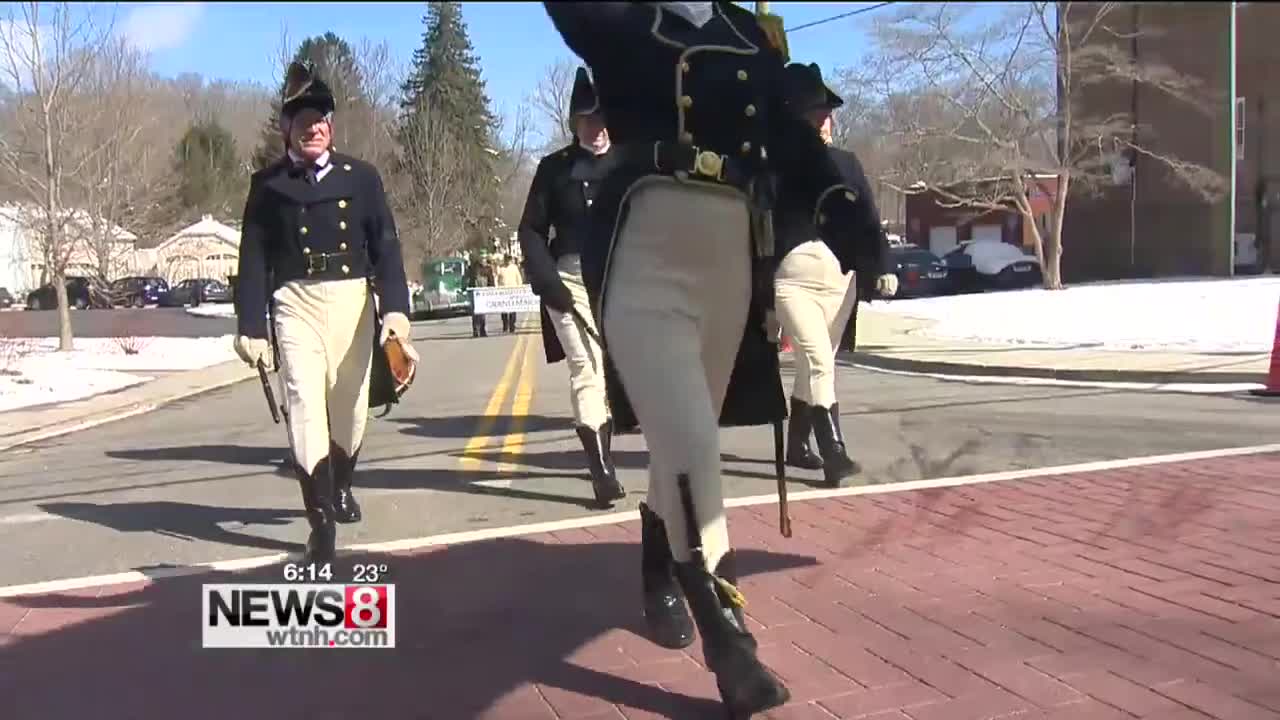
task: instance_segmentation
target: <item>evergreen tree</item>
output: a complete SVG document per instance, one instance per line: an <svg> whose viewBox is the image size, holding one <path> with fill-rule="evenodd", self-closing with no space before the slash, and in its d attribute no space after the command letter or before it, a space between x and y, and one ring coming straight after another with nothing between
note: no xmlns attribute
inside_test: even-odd
<svg viewBox="0 0 1280 720"><path fill-rule="evenodd" d="M233 205L243 193L244 178L241 171L234 139L230 131L210 119L192 125L180 140L175 150L174 165L179 180L178 199L183 209L225 216L233 214Z"/></svg>
<svg viewBox="0 0 1280 720"><path fill-rule="evenodd" d="M469 229L468 245L486 243L492 233L499 194L498 184L495 177L493 148L496 144L496 120L491 110L477 59L470 42L459 2L430 2L423 21L425 27L421 46L415 51L410 71L402 87L399 139L406 167L411 174L429 173L433 163L426 155L432 151L423 129L430 115L432 125L445 125L446 135L455 153L462 155L463 196L471 199L460 212L460 223Z"/></svg>
<svg viewBox="0 0 1280 720"><path fill-rule="evenodd" d="M317 74L332 89L336 102L336 114L339 118L358 115L360 111L367 111L370 101L365 91L355 54L348 42L331 32L327 32L323 35L307 38L299 46L292 61L309 61L314 64ZM279 126L281 104L279 97L283 92L283 79L277 91L277 99L273 100L269 117L264 125L253 159L255 169L265 168L282 156L285 147ZM353 127L350 123L338 122L335 126L334 147L339 150L350 145L354 133L362 131L360 127ZM283 78L285 68L280 71Z"/></svg>

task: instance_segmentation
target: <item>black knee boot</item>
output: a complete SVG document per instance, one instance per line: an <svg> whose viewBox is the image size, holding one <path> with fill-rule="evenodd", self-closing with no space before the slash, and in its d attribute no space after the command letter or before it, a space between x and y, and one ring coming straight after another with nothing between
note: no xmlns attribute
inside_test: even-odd
<svg viewBox="0 0 1280 720"><path fill-rule="evenodd" d="M791 466L803 469L815 470L823 468L823 460L811 449L809 438L813 428L810 405L792 396L791 401L791 410L788 422L788 432L786 454L786 463Z"/></svg>
<svg viewBox="0 0 1280 720"><path fill-rule="evenodd" d="M838 403L829 408L812 405L811 410L814 435L823 463L823 467L826 483L831 486L838 487L842 485L845 478L860 471L860 466L848 456L839 421L839 409Z"/></svg>
<svg viewBox="0 0 1280 720"><path fill-rule="evenodd" d="M309 474L299 468L298 473L303 497L306 516L311 529L303 562L307 564L314 563L320 564L333 562L336 552L336 537L335 514L333 503L334 494L331 461L326 457L318 463L313 473Z"/></svg>
<svg viewBox="0 0 1280 720"><path fill-rule="evenodd" d="M352 492L352 486L355 467L360 449L356 449L350 457L335 443L330 444L334 481L334 498L335 520L339 523L358 523L362 517L361 509Z"/></svg>
<svg viewBox="0 0 1280 720"><path fill-rule="evenodd" d="M597 503L605 507L611 507L613 502L624 498L626 494L624 489L616 478L616 471L608 455L611 441L603 438L611 434L612 421L607 421L598 431L584 426L577 426L577 432L586 453L592 480L593 490Z"/></svg>
<svg viewBox="0 0 1280 720"><path fill-rule="evenodd" d="M646 504L641 503L640 508L642 523L642 572L643 610L650 638L660 646L671 649L681 649L690 646L694 639L693 624L686 607L683 596L673 574L674 564L664 523Z"/></svg>

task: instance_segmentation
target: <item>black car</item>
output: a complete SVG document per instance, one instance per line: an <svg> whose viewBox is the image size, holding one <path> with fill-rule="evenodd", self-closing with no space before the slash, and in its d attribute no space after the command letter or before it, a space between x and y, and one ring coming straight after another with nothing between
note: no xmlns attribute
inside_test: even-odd
<svg viewBox="0 0 1280 720"><path fill-rule="evenodd" d="M134 276L119 279L111 283L111 293L114 305L139 308L149 305L159 305L163 295L169 291L168 283L162 277Z"/></svg>
<svg viewBox="0 0 1280 720"><path fill-rule="evenodd" d="M950 272L953 290L957 292L979 292L990 289L1004 290L1033 287L1042 284L1042 274L1039 262L1035 256L1026 254L1021 248L1007 243L991 241L965 242L942 257Z"/></svg>
<svg viewBox="0 0 1280 720"><path fill-rule="evenodd" d="M112 307L111 295L107 289L90 278L73 276L66 278L66 288L69 307L77 309L95 308L104 309ZM48 310L57 308L56 290L51 282L27 294L26 303L26 310Z"/></svg>
<svg viewBox="0 0 1280 720"><path fill-rule="evenodd" d="M14 302L14 299L9 290L4 287L0 287L0 309L7 309L13 306Z"/></svg>
<svg viewBox="0 0 1280 720"><path fill-rule="evenodd" d="M219 303L227 303L232 301L232 292L229 286L215 279L202 278L184 280L176 284L167 292L162 295L159 304L164 307L180 307L188 305L197 306L204 302Z"/></svg>
<svg viewBox="0 0 1280 720"><path fill-rule="evenodd" d="M946 266L934 253L915 245L893 245L889 248L892 270L899 280L899 288L895 297L905 298L930 296L940 294L948 289L948 271Z"/></svg>

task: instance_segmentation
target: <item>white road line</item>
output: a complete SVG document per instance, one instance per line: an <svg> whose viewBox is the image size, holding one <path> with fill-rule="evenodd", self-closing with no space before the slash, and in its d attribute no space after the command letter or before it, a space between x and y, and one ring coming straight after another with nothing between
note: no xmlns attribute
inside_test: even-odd
<svg viewBox="0 0 1280 720"><path fill-rule="evenodd" d="M17 514L5 516L0 516L0 525L7 525L26 524L58 519L65 519L60 516L44 512Z"/></svg>
<svg viewBox="0 0 1280 720"><path fill-rule="evenodd" d="M1080 473L1271 453L1280 453L1280 443L1272 444L1120 459L1047 467L827 490L816 490L789 493L789 501L796 501L900 492ZM460 532L431 536L349 546L342 552L379 553L399 552L438 546L607 525L638 520L638 514L632 510L545 522ZM214 571L235 571L269 566L298 555L280 554L211 562L188 566L83 577L0 587L0 598L23 595L42 594L199 574ZM742 507L777 503L776 494L726 499L725 506Z"/></svg>

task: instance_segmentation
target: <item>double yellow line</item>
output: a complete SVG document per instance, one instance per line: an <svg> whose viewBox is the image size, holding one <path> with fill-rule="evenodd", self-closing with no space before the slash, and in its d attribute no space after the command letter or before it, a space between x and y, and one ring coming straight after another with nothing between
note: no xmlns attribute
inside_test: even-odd
<svg viewBox="0 0 1280 720"><path fill-rule="evenodd" d="M510 461L522 451L524 444L526 420L532 403L537 374L535 343L532 335L520 333L500 379L489 399L475 433L466 444L461 460L463 467L473 467L485 461L481 451L488 449L500 448L499 471L511 471L516 465ZM497 436L492 434L507 398L511 397L511 426L505 436Z"/></svg>

